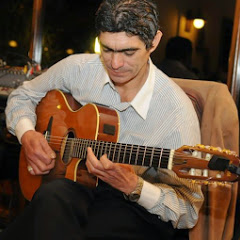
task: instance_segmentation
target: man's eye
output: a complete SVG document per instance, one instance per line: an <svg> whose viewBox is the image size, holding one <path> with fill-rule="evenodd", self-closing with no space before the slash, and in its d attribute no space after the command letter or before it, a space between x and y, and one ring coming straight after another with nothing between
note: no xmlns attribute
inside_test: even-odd
<svg viewBox="0 0 240 240"><path fill-rule="evenodd" d="M105 48L102 48L102 51L106 53L110 52L110 50Z"/></svg>
<svg viewBox="0 0 240 240"><path fill-rule="evenodd" d="M134 55L135 51L126 51L124 52L126 56L130 56Z"/></svg>

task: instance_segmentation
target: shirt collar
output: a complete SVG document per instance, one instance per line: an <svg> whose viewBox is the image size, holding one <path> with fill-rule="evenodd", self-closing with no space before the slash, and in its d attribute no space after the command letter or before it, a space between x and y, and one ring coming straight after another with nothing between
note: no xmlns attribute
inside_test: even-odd
<svg viewBox="0 0 240 240"><path fill-rule="evenodd" d="M150 103L153 93L155 78L155 73L152 61L149 58L149 72L148 77L146 81L131 103L132 106L138 113L143 119L146 119L149 108Z"/></svg>
<svg viewBox="0 0 240 240"><path fill-rule="evenodd" d="M153 94L154 84L155 75L154 66L150 58L149 61L149 72L148 77L146 81L140 90L130 104L140 116L144 119L146 119L149 108L150 102ZM114 85L110 80L110 79L107 74L107 76L103 79L104 86L106 84L110 84L110 86L114 89L115 89Z"/></svg>

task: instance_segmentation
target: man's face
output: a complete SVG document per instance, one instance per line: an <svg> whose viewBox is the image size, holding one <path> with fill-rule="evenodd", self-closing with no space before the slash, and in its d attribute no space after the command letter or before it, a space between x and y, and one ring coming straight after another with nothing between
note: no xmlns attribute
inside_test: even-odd
<svg viewBox="0 0 240 240"><path fill-rule="evenodd" d="M115 85L123 84L128 82L139 77L144 76L145 71L147 71L147 63L150 55L152 51L146 49L145 44L140 40L138 36L129 36L124 32L114 33L106 32L102 32L99 37L101 48L101 56L109 76Z"/></svg>

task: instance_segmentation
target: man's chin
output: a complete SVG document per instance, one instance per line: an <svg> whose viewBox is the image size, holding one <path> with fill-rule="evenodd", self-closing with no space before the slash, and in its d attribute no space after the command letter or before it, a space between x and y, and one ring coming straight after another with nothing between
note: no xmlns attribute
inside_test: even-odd
<svg viewBox="0 0 240 240"><path fill-rule="evenodd" d="M112 75L109 76L111 80L114 84L123 84L129 81L129 80L130 79L125 76L112 76L114 75L110 76Z"/></svg>

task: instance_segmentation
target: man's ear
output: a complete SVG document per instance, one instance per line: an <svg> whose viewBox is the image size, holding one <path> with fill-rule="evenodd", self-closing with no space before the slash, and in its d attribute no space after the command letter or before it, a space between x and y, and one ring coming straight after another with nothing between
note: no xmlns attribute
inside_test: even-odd
<svg viewBox="0 0 240 240"><path fill-rule="evenodd" d="M152 47L150 49L151 54L157 47L162 37L162 32L159 30L158 30L152 42Z"/></svg>

